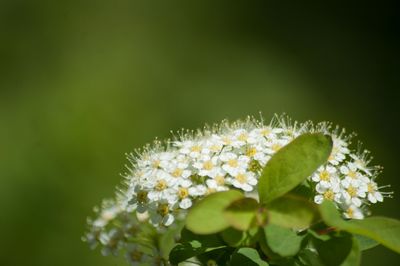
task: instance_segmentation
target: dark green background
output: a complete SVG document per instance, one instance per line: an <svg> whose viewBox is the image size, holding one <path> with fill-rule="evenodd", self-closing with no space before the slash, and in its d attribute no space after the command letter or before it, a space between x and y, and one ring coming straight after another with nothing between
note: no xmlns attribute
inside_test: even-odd
<svg viewBox="0 0 400 266"><path fill-rule="evenodd" d="M120 260L102 257L98 251L90 251L80 238L85 228L85 220L94 205L99 203L103 197L112 196L126 162L124 154L142 146L157 136L163 138L170 136L169 131L184 127L191 129L226 118L235 119L262 112L267 120L275 113L285 112L297 120L328 120L360 133L358 137L375 156L374 162L386 167L379 184L391 184L396 196L375 207L375 213L400 218L398 197L400 190L399 161L399 95L399 20L395 6L388 2L351 4L347 3L325 4L272 1L109 1L1 0L0 8L0 265L70 266L75 265L123 265ZM381 247L364 254L363 265L398 265L399 256Z"/></svg>

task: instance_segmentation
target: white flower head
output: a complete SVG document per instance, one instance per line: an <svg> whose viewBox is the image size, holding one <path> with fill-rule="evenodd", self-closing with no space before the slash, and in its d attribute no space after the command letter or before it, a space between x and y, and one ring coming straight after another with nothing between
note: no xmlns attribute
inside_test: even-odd
<svg viewBox="0 0 400 266"><path fill-rule="evenodd" d="M370 180L367 185L368 199L371 203L383 202L383 197L382 193L378 191L378 188L377 183L371 180Z"/></svg>
<svg viewBox="0 0 400 266"><path fill-rule="evenodd" d="M325 186L319 182L316 186L316 191L320 194L315 195L314 200L315 203L320 204L325 200L328 200L333 201L337 203L341 203L342 202L341 198L340 187L339 182L332 182L329 186Z"/></svg>
<svg viewBox="0 0 400 266"><path fill-rule="evenodd" d="M146 263L156 259L156 257L148 258L137 245L127 245L144 230L140 223L146 223L154 226L159 232L170 226L174 226L175 221L183 218L194 203L211 193L233 189L239 190L258 199L256 187L263 168L276 153L301 134L318 132L331 136L333 141L333 147L327 163L322 166L306 180L314 192L311 196L317 204L330 199L347 219L362 219L368 212L368 206L383 201L384 196L390 196L391 192L382 192L382 187L374 181L380 172L376 166L370 166L371 157L367 156L367 152L349 150L350 138L337 128L332 128L331 123L320 123L315 125L310 122L302 123L293 122L285 116L277 116L268 124L251 118L233 123L224 122L213 127L207 127L202 131L182 133L172 141L161 142L156 140L153 145L149 145L135 155L131 154L127 157L131 163L125 176L124 188L119 188L115 200L104 202L97 212L97 218L88 221L90 228L84 239L92 246L100 245L105 255L114 254L125 248L128 260L133 266L138 261Z"/></svg>
<svg viewBox="0 0 400 266"><path fill-rule="evenodd" d="M249 171L247 171L244 169L240 169L231 177L227 178L227 181L231 183L234 187L242 189L244 191L249 192L253 190L258 181L257 180L254 173Z"/></svg>
<svg viewBox="0 0 400 266"><path fill-rule="evenodd" d="M343 214L345 218L352 219L363 219L364 217L364 215L361 209L357 207L359 207L360 206L350 205Z"/></svg>
<svg viewBox="0 0 400 266"><path fill-rule="evenodd" d="M345 177L342 181L342 183L346 188L350 186L350 185L354 187L366 186L366 185L369 180L366 176L362 175L358 170L357 166L353 163L350 162L345 165L340 166L340 171Z"/></svg>
<svg viewBox="0 0 400 266"><path fill-rule="evenodd" d="M348 144L346 141L335 135L332 135L333 144L332 151L328 159L328 162L334 165L338 165L340 163L344 160L345 160L346 156L349 152L349 149L347 148Z"/></svg>
<svg viewBox="0 0 400 266"><path fill-rule="evenodd" d="M319 184L327 188L329 188L339 182L339 180L337 177L337 173L336 175L337 170L335 167L328 165L326 166L322 166L313 174L311 179L315 182L319 182Z"/></svg>
<svg viewBox="0 0 400 266"><path fill-rule="evenodd" d="M215 177L218 173L220 169L220 168L219 164L218 166L219 160L218 156L202 155L199 159L199 160L194 163L193 162L193 167L197 169L198 173L198 175L203 176Z"/></svg>
<svg viewBox="0 0 400 266"><path fill-rule="evenodd" d="M222 169L232 176L234 176L240 171L247 169L248 165L250 161L250 158L244 155L239 155L235 153L231 152L225 152L220 155L219 158L223 163L222 165Z"/></svg>

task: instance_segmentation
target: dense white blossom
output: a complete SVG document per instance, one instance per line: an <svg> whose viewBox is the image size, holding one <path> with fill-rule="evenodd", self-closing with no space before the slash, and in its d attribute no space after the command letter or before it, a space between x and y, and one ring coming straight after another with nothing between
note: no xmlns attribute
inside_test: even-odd
<svg viewBox="0 0 400 266"><path fill-rule="evenodd" d="M370 161L366 151L351 151L350 146L351 135L345 135L344 130L332 127L330 123L325 122L314 125L310 122L302 123L292 122L285 116L277 116L268 124L251 119L232 123L224 122L213 127L206 127L203 131L182 133L176 139L162 143L158 141L139 152L129 155L129 159L132 164L126 176L126 187L122 189L115 201L103 205L97 219L90 222L91 230L84 238L93 246L97 243L103 245L103 254L114 254L120 247L125 245L128 260L134 265L134 260L157 260L157 255L144 254L134 246L124 242L128 233L125 228L109 228L111 221L124 217L122 224L128 222L136 227L141 219L159 229L173 225L176 220L184 216L186 211L198 200L211 193L231 189L240 189L248 195L256 193L256 188L262 168L274 154L301 134L309 132L321 132L332 137L333 147L327 163L309 177L308 182L315 193L312 197L318 205L324 200L332 200L347 219L361 219L366 216L367 205L383 201L384 196L390 193L380 191L375 179L380 172L378 167L369 165ZM142 213L142 218L138 220L134 214Z"/></svg>

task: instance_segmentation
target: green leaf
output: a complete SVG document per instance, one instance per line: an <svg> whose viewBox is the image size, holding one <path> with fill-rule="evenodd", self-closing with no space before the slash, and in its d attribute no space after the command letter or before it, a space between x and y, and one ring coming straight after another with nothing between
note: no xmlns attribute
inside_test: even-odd
<svg viewBox="0 0 400 266"><path fill-rule="evenodd" d="M174 265L187 260L191 258L207 252L213 251L214 250L226 248L225 246L217 247L207 247L203 246L201 242L196 240L191 240L193 241L178 244L172 249L169 255L169 261Z"/></svg>
<svg viewBox="0 0 400 266"><path fill-rule="evenodd" d="M298 254L298 258L301 265L305 265L320 266L325 266L321 261L319 257L318 253L310 249L304 249Z"/></svg>
<svg viewBox="0 0 400 266"><path fill-rule="evenodd" d="M352 235L345 233L347 234L333 237L326 241L315 240L314 244L319 254L319 256L324 265L331 266L339 266L337 265L346 266L355 266L360 265L360 261L361 253L357 240L353 239Z"/></svg>
<svg viewBox="0 0 400 266"><path fill-rule="evenodd" d="M186 227L193 232L199 234L210 234L219 232L229 227L229 223L225 218L223 214L224 209L229 206L233 202L244 197L242 193L236 190L230 190L221 192L213 193L201 200L190 209L186 218Z"/></svg>
<svg viewBox="0 0 400 266"><path fill-rule="evenodd" d="M169 256L169 260L174 264L181 262L193 257L199 257L199 255L211 252L212 251L221 249L226 248L225 244L222 240L219 235L215 234L205 235L197 235L190 231L185 228L183 228L181 232L181 236L180 243L175 246L172 250Z"/></svg>
<svg viewBox="0 0 400 266"><path fill-rule="evenodd" d="M267 244L271 250L275 253L279 254L280 256L287 257L296 255L299 251L301 247L301 244L305 236L300 236L296 234L293 230L274 225L270 224L265 227L264 231Z"/></svg>
<svg viewBox="0 0 400 266"><path fill-rule="evenodd" d="M346 221L342 219L339 213L333 203L329 201L324 201L320 206L321 215L326 224L351 233L361 235L370 238L395 251L400 254L400 221L394 219L383 217L369 217L362 220L354 220Z"/></svg>
<svg viewBox="0 0 400 266"><path fill-rule="evenodd" d="M161 254L163 258L168 259L169 254L172 249L175 245L176 243L175 239L179 236L179 232L181 231L184 224L183 223L178 221L174 225L170 226L166 232L161 235L159 235L158 244L160 251Z"/></svg>
<svg viewBox="0 0 400 266"><path fill-rule="evenodd" d="M245 247L239 249L232 255L231 260L229 265L234 266L244 266L242 265L250 266L254 266L258 265L263 266L268 266L269 264L265 261L262 260L256 249Z"/></svg>
<svg viewBox="0 0 400 266"><path fill-rule="evenodd" d="M268 206L267 210L268 214L269 223L277 225L284 227L296 229L303 229L308 227L319 219L318 206L312 202L302 197L296 195L292 195L288 194L271 202Z"/></svg>
<svg viewBox="0 0 400 266"><path fill-rule="evenodd" d="M233 202L225 209L223 213L225 218L231 226L236 229L244 231L248 230L251 226L255 225L256 221L255 220L257 212L260 207L258 203L255 199L251 198L243 198Z"/></svg>
<svg viewBox="0 0 400 266"><path fill-rule="evenodd" d="M243 231L237 230L231 227L220 233L222 238L229 246L234 247L245 246L249 246L257 242L258 238L258 228L252 228L247 231Z"/></svg>
<svg viewBox="0 0 400 266"><path fill-rule="evenodd" d="M355 234L353 237L357 240L361 251L367 250L375 247L379 245L380 244L376 241L367 237L360 235Z"/></svg>
<svg viewBox="0 0 400 266"><path fill-rule="evenodd" d="M231 256L235 249L234 249L230 247L227 247L223 248L217 249L198 255L197 258L200 261L201 265L208 265L206 266L213 265L228 265L228 261L230 260ZM191 264L189 265L194 265L192 264Z"/></svg>
<svg viewBox="0 0 400 266"><path fill-rule="evenodd" d="M315 171L318 167L326 162L331 152L332 146L332 139L328 136L324 135L321 133L309 133L299 136L290 143L279 150L268 162L263 171L259 181L258 189L261 203L266 204L290 191L291 190L301 183Z"/></svg>
<svg viewBox="0 0 400 266"><path fill-rule="evenodd" d="M220 247L225 245L222 238L217 234L200 235L196 234L185 228L183 228L181 232L181 237L179 242L182 243L189 242L195 240L199 241L203 247L208 247L206 248L213 247Z"/></svg>

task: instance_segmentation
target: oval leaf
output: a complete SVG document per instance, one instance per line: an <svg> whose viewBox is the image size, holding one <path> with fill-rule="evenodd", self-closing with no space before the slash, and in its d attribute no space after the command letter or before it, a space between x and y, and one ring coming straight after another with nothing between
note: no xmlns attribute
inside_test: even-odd
<svg viewBox="0 0 400 266"><path fill-rule="evenodd" d="M225 218L232 227L238 230L247 231L251 226L255 225L255 220L257 212L259 208L259 204L255 199L251 198L243 198L233 202L225 209L223 213Z"/></svg>
<svg viewBox="0 0 400 266"><path fill-rule="evenodd" d="M275 253L276 253L283 257L287 257L296 255L299 251L301 247L301 244L305 236L300 236L296 234L293 230L281 227L274 225L269 225L264 228L265 237L268 247Z"/></svg>
<svg viewBox="0 0 400 266"><path fill-rule="evenodd" d="M314 244L317 250L318 250L319 256L323 263L328 266L338 266L336 265L345 266L356 266L360 265L360 261L361 253L358 243L350 234L346 233L347 234L343 235L329 239L328 241L322 241L318 240L314 241Z"/></svg>
<svg viewBox="0 0 400 266"><path fill-rule="evenodd" d="M372 217L366 218L362 220L354 220L346 221L342 219L339 213L333 203L329 201L324 201L320 206L321 215L326 224L351 233L356 234L362 235L374 240L391 249L400 254L400 221L394 219L383 217Z"/></svg>
<svg viewBox="0 0 400 266"><path fill-rule="evenodd" d="M379 245L380 244L376 241L371 239L364 236L358 235L356 234L353 236L355 240L357 240L358 243L361 251L365 251L366 250L371 249Z"/></svg>
<svg viewBox="0 0 400 266"><path fill-rule="evenodd" d="M224 209L230 205L233 202L243 197L242 193L236 190L231 190L227 191L219 192L211 194L203 199L193 206L188 213L186 220L186 227L191 231L198 234L210 234L219 232L229 227L229 224L225 218L223 214Z"/></svg>
<svg viewBox="0 0 400 266"><path fill-rule="evenodd" d="M247 231L243 231L237 230L231 227L221 232L220 234L224 242L231 247L248 246L254 245L259 239L258 234L258 228L254 227L255 228L251 228Z"/></svg>
<svg viewBox="0 0 400 266"><path fill-rule="evenodd" d="M171 251L169 255L169 260L173 265L177 265L179 263L187 260L198 255L212 251L226 248L225 246L208 248L203 246L202 245L199 241L194 240L192 241L180 244L177 244Z"/></svg>
<svg viewBox="0 0 400 266"><path fill-rule="evenodd" d="M313 173L318 167L326 162L332 150L332 138L321 133L314 133L312 134L304 134L296 138L290 143L279 150L268 162L263 171L259 181L258 189L261 203L266 204L290 191Z"/></svg>
<svg viewBox="0 0 400 266"><path fill-rule="evenodd" d="M269 264L261 259L256 249L245 247L238 249L234 254L233 254L229 265L234 266L241 266L245 265L252 266L258 266L256 265L263 266L268 266Z"/></svg>
<svg viewBox="0 0 400 266"><path fill-rule="evenodd" d="M319 217L318 206L312 202L302 197L295 195L286 195L282 197L277 199L270 203L267 210L269 223L277 225L284 227L296 229L303 229L308 227L312 224L317 221Z"/></svg>

